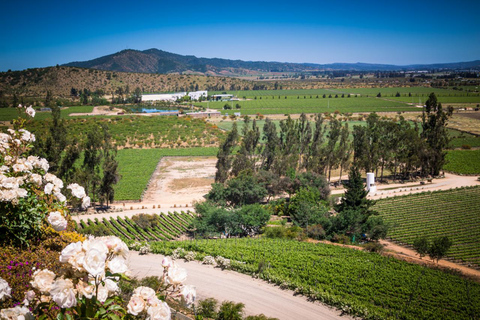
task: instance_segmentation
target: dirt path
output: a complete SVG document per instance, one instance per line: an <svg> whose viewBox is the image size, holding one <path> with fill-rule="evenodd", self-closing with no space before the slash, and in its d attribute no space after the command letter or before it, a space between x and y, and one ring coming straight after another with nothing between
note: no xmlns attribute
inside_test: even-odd
<svg viewBox="0 0 480 320"><path fill-rule="evenodd" d="M400 259L405 260L409 262L432 267L437 265L437 264L427 257L420 258L417 253L413 250L396 244L392 242L385 240L380 240L380 244L384 245L386 252L391 251L393 255ZM463 274L473 279L478 282L480 282L480 270L477 270L448 261L442 259L438 262L438 266L441 267L457 270Z"/></svg>
<svg viewBox="0 0 480 320"><path fill-rule="evenodd" d="M212 297L221 302L226 300L245 303L245 315L254 315L262 313L269 317L273 317L283 320L301 319L306 320L314 320L353 319L348 316L340 316L340 312L318 302L311 302L302 296L294 296L291 290L282 290L278 287L258 279L254 279L248 275L242 274L232 271L222 271L212 266L203 265L198 262L185 262L181 260L176 260L180 267L187 269L188 275L186 283L195 286L197 290L197 300ZM129 266L134 277L142 278L142 277L162 274L161 263L162 255L151 254L142 256L135 252L130 252L128 259Z"/></svg>

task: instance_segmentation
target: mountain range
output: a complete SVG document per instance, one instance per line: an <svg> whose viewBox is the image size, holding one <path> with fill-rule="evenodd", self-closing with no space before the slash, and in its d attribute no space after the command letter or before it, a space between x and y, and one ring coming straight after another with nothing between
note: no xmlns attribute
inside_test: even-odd
<svg viewBox="0 0 480 320"><path fill-rule="evenodd" d="M156 49L150 49L142 51L129 49L87 61L80 61L63 64L67 66L111 71L128 72L153 73L165 74L170 73L191 73L228 76L235 75L253 75L267 72L271 73L276 72L293 72L332 71L336 70L351 71L413 71L438 69L465 70L475 69L480 70L480 60L468 62L425 64L407 65L403 66L383 64L353 63L342 63L324 64L253 61L232 60L217 58L199 58L192 55L181 55Z"/></svg>

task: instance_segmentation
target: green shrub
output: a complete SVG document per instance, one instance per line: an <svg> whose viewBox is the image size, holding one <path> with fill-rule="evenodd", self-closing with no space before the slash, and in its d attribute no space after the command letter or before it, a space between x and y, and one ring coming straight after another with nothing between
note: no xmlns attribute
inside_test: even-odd
<svg viewBox="0 0 480 320"><path fill-rule="evenodd" d="M221 305L218 312L216 320L242 320L243 316L243 310L245 306L243 303L237 303L230 301L224 301Z"/></svg>
<svg viewBox="0 0 480 320"><path fill-rule="evenodd" d="M95 225L96 224L91 224L86 227L79 230L80 233L85 235L90 234L88 235L93 235L96 237L113 235L112 231L103 224Z"/></svg>
<svg viewBox="0 0 480 320"><path fill-rule="evenodd" d="M216 318L217 314L216 310L217 308L218 301L216 299L212 298L206 298L208 299L200 300L198 303L197 314L205 318L212 318L212 319Z"/></svg>
<svg viewBox="0 0 480 320"><path fill-rule="evenodd" d="M143 229L147 229L156 227L159 223L157 218L155 215L145 214L144 215L143 213L132 216L132 220L141 228Z"/></svg>

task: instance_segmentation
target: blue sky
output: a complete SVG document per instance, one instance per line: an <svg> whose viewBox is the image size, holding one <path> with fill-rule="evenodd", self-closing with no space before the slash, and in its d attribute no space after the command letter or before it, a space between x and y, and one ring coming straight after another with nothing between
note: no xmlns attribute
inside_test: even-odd
<svg viewBox="0 0 480 320"><path fill-rule="evenodd" d="M326 63L341 62L360 62L404 65L409 64L469 61L480 59L480 1L408 1L399 2L358 0L332 1L188 1L159 1L155 0L117 1L33 1L4 1L1 6L3 14L0 20L0 71L25 69L88 60L127 49L143 49L156 48L174 53L194 55L198 57L267 61Z"/></svg>

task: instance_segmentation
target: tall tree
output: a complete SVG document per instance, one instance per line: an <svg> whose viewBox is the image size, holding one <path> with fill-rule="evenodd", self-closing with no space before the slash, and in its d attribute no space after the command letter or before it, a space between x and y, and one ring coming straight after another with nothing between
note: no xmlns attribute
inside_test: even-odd
<svg viewBox="0 0 480 320"><path fill-rule="evenodd" d="M324 173L325 164L325 148L323 147L324 141L324 134L326 130L325 126L323 123L324 120L321 114L316 114L315 119L315 127L313 133L312 142L309 147L309 154L306 165L307 169L316 173Z"/></svg>
<svg viewBox="0 0 480 320"><path fill-rule="evenodd" d="M267 118L264 125L263 130L263 140L265 141L265 145L263 149L262 156L262 168L267 171L268 171L273 167L277 152L277 147L279 143L279 139L277 133L276 125L268 118Z"/></svg>
<svg viewBox="0 0 480 320"><path fill-rule="evenodd" d="M233 150L237 143L238 135L237 126L236 122L234 122L231 130L227 136L226 140L221 145L217 154L217 158L216 169L217 169L215 177L215 182L220 183L224 183L228 178L230 173L232 162L232 154Z"/></svg>
<svg viewBox="0 0 480 320"><path fill-rule="evenodd" d="M426 103L422 116L422 128L421 137L426 141L427 149L422 160L423 160L422 172L427 175L437 176L445 163L446 152L444 150L448 145L450 141L446 127L448 118L453 114L453 107L449 107L445 112L440 102L438 102L435 94L431 93Z"/></svg>

